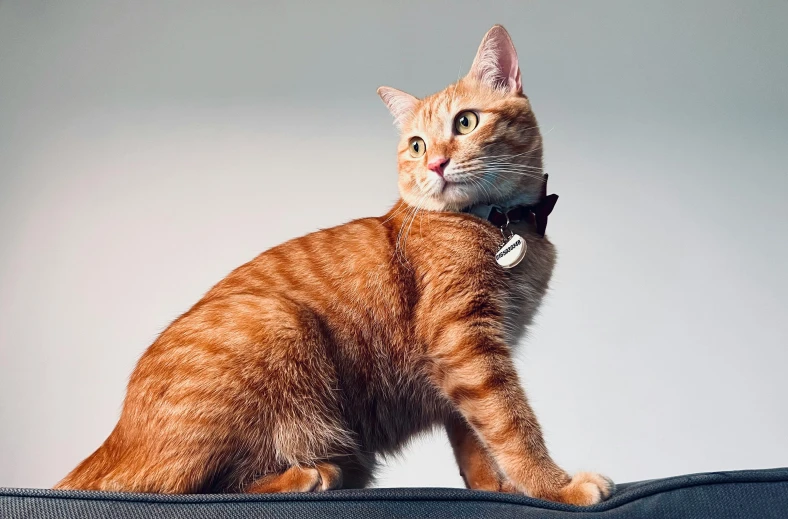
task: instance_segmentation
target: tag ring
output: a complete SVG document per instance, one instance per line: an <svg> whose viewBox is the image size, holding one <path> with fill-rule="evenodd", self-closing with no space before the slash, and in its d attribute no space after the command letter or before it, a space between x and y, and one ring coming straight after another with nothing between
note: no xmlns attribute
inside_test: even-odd
<svg viewBox="0 0 788 519"><path fill-rule="evenodd" d="M507 212L502 211L498 210L506 217L506 223L498 229L501 231L502 236L504 240L508 239L505 233L505 230L507 230L510 224L510 220ZM514 235L511 232L509 238Z"/></svg>

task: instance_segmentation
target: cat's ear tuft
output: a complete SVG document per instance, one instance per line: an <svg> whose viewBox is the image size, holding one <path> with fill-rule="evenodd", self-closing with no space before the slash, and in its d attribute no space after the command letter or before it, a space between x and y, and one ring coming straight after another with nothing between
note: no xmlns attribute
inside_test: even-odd
<svg viewBox="0 0 788 519"><path fill-rule="evenodd" d="M502 25L495 25L485 35L480 45L468 76L472 77L482 83L496 89L502 89L511 93L522 93L521 77L516 50L508 33Z"/></svg>
<svg viewBox="0 0 788 519"><path fill-rule="evenodd" d="M405 92L389 87L382 86L376 90L378 94L386 105L394 118L394 121L398 128L402 128L403 124L414 114L419 99Z"/></svg>

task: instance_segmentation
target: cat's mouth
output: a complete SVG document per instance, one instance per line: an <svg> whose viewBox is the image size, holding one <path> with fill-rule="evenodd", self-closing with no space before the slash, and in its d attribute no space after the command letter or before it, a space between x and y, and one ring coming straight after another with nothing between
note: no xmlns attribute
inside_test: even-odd
<svg viewBox="0 0 788 519"><path fill-rule="evenodd" d="M435 175L427 178L425 183L417 182L417 190L414 194L413 204L433 210L451 210L476 202L479 197L478 186L470 179L458 178L454 175L449 174L442 176Z"/></svg>

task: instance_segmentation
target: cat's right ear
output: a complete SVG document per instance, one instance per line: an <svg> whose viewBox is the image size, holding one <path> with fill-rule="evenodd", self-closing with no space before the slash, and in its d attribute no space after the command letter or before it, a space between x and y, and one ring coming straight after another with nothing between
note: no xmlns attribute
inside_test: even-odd
<svg viewBox="0 0 788 519"><path fill-rule="evenodd" d="M416 106L419 101L419 99L405 92L389 87L382 86L376 90L378 94L386 105L394 118L395 123L400 130L406 121L414 115Z"/></svg>

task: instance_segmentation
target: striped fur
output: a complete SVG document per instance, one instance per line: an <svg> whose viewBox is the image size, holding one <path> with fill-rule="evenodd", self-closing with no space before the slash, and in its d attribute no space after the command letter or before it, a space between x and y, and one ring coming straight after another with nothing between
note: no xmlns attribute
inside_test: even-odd
<svg viewBox="0 0 788 519"><path fill-rule="evenodd" d="M437 426L446 427L463 477L470 488L514 492L575 504L591 504L609 495L609 481L587 472L571 478L551 460L514 368L510 354L534 316L547 289L555 260L554 246L525 223L513 229L526 239L529 253L517 268L503 271L493 259L502 237L492 224L457 210L476 202L535 202L542 187L541 137L527 97L518 89L491 87L472 74L426 99L394 100L402 92L385 88L383 99L392 104L402 132L398 153L401 200L384 216L361 219L297 238L268 250L228 275L158 337L140 359L130 380L120 420L106 441L58 484L55 488L172 493L314 491L368 486L373 478L377 455L397 452L413 435ZM479 112L479 127L461 137L451 131L457 112L470 109ZM450 158L444 181L426 167L431 155ZM407 145L412 136L423 137L428 149L424 157L412 158ZM509 39L498 26L485 39L501 49ZM479 52L488 71L496 54L482 44ZM519 85L519 67L506 65L516 75L507 84Z"/></svg>

